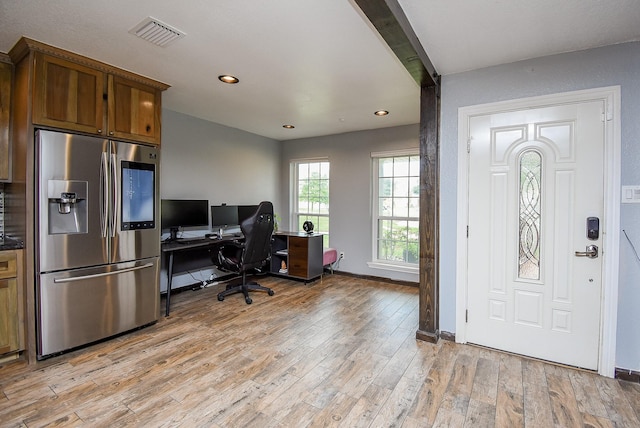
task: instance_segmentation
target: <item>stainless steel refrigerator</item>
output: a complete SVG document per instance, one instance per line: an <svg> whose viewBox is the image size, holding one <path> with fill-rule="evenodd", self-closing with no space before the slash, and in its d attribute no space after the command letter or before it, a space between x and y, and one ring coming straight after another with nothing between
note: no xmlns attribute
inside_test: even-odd
<svg viewBox="0 0 640 428"><path fill-rule="evenodd" d="M155 322L159 313L159 275L160 235L158 183L159 154L155 147L113 141L101 138L40 130L36 134L38 188L36 194L37 220L36 279L37 355L39 359Z"/></svg>

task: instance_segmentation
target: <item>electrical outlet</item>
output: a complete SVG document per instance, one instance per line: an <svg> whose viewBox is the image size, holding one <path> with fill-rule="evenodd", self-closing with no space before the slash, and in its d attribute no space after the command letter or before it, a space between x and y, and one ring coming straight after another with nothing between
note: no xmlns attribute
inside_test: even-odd
<svg viewBox="0 0 640 428"><path fill-rule="evenodd" d="M340 252L339 256L339 260L345 259L344 258L344 252Z"/></svg>

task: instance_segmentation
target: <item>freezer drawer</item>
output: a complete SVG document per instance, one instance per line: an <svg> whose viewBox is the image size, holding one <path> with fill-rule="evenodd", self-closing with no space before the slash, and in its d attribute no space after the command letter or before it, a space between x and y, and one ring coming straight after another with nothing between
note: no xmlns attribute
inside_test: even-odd
<svg viewBox="0 0 640 428"><path fill-rule="evenodd" d="M159 310L159 258L155 257L136 261L92 268L79 269L40 275L37 287L38 309L38 359L43 357L86 344L157 321Z"/></svg>

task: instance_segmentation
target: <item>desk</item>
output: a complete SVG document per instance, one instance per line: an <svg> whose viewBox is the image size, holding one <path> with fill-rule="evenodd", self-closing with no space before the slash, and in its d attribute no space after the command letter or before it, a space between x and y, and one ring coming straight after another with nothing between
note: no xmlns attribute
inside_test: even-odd
<svg viewBox="0 0 640 428"><path fill-rule="evenodd" d="M210 252L215 249L217 251L222 244L235 241L242 239L235 236L224 236L216 239L205 238L192 240L188 242L173 241L169 242L163 242L161 246L161 252L165 255L167 262L167 274L168 278L167 285L165 316L168 316L170 311L170 303L172 279L174 273L174 259L176 254L195 252L199 251L201 252L206 251ZM214 265L213 260L209 265Z"/></svg>

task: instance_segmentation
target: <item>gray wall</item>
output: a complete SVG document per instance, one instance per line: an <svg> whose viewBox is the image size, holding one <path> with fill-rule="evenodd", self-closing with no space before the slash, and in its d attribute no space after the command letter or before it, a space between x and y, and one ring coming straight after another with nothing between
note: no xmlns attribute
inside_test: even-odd
<svg viewBox="0 0 640 428"><path fill-rule="evenodd" d="M444 76L442 82L441 167L441 237L452 237L441 241L441 263L440 326L443 331L455 332L456 224L457 153L458 107L519 98L616 85L621 85L622 164L621 185L640 185L640 179L640 71L640 41L595 49L529 60L480 70ZM618 323L616 367L640 371L640 335L637 330L640 323L640 262L634 254L629 243L621 232L620 253ZM621 227L640 251L640 204L621 204Z"/></svg>
<svg viewBox="0 0 640 428"><path fill-rule="evenodd" d="M290 173L288 165L292 160L309 158L326 157L330 162L330 245L345 254L345 259L340 262L339 270L352 273L375 276L407 281L418 282L418 275L368 268L367 263L372 257L371 198L371 152L419 147L419 125L410 125L401 127L387 128L282 142L282 167L281 195L289 195ZM289 218L281 214L283 231L289 227ZM289 213L289 201L285 200L283 213Z"/></svg>
<svg viewBox="0 0 640 428"><path fill-rule="evenodd" d="M223 203L234 204L254 204L270 199L279 210L280 204L280 143L274 140L172 111L164 109L162 119L161 175L161 198L208 199L211 205Z"/></svg>

